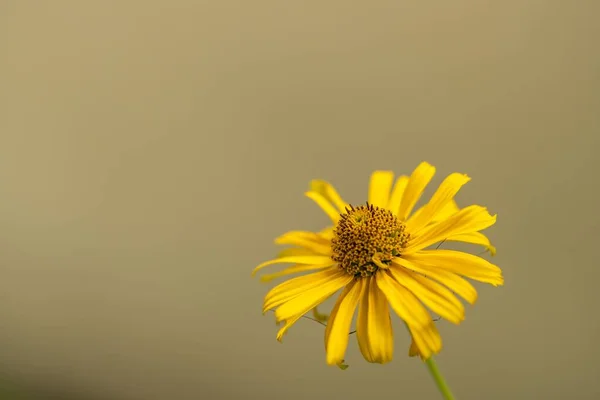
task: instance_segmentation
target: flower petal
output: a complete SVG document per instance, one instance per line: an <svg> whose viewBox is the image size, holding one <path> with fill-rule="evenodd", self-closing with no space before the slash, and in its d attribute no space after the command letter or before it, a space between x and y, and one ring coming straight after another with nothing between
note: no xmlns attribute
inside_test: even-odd
<svg viewBox="0 0 600 400"><path fill-rule="evenodd" d="M435 173L435 167L426 162L422 162L413 172L411 175L403 196L398 213L398 217L402 220L406 220L412 211L416 203L421 196L423 191L432 178Z"/></svg>
<svg viewBox="0 0 600 400"><path fill-rule="evenodd" d="M363 293L359 307L357 323L357 338L361 352L366 360L373 363L386 363L392 360L393 352L393 332L387 299L377 286L376 282L374 277L364 278L367 282L365 284L366 288Z"/></svg>
<svg viewBox="0 0 600 400"><path fill-rule="evenodd" d="M431 322L431 316L417 298L407 289L391 277L387 271L379 271L376 275L376 282L378 287L384 294L391 306L401 319L402 319L409 325L417 327L424 327Z"/></svg>
<svg viewBox="0 0 600 400"><path fill-rule="evenodd" d="M409 354L408 352L409 357L414 357L420 355L420 353L412 336L411 337L411 344L409 348Z"/></svg>
<svg viewBox="0 0 600 400"><path fill-rule="evenodd" d="M263 305L263 313L276 307L317 286L323 285L332 280L349 275L345 272L336 267L332 267L318 272L293 278L281 283L273 288L266 294Z"/></svg>
<svg viewBox="0 0 600 400"><path fill-rule="evenodd" d="M328 365L336 365L343 362L349 339L349 331L353 316L360 298L364 290L364 279L352 280L338 299L330 316L325 333L326 360Z"/></svg>
<svg viewBox="0 0 600 400"><path fill-rule="evenodd" d="M424 361L426 360L435 354L439 353L442 347L442 341L438 330L434 323L431 322L428 326L422 329L416 329L409 326L409 330L418 353ZM409 349L409 355L412 353Z"/></svg>
<svg viewBox="0 0 600 400"><path fill-rule="evenodd" d="M455 241L469 243L483 246L486 250L490 252L490 255L494 256L496 253L496 249L491 243L489 239L483 234L479 232L470 232L472 233L467 233L451 236L445 240L450 241Z"/></svg>
<svg viewBox="0 0 600 400"><path fill-rule="evenodd" d="M269 282L276 278L301 272L316 270L332 267L335 263L333 262L329 265L295 265L274 273L261 276L260 281L263 282Z"/></svg>
<svg viewBox="0 0 600 400"><path fill-rule="evenodd" d="M465 316L465 312L463 304L457 299L451 291L439 284L414 273L409 272L408 269L395 267L388 270L395 279L409 290L431 310L452 323L458 324L464 320Z"/></svg>
<svg viewBox="0 0 600 400"><path fill-rule="evenodd" d="M302 315L298 315L286 321L283 327L279 329L279 330L276 337L277 341L281 342L284 336L291 327L301 318L302 318Z"/></svg>
<svg viewBox="0 0 600 400"><path fill-rule="evenodd" d="M491 216L485 207L474 205L462 209L457 213L447 219L428 226L423 229L409 241L408 246L404 249L403 254L408 254L413 253L429 246L435 243L456 235L478 231L486 228L494 224L496 220L496 216Z"/></svg>
<svg viewBox="0 0 600 400"><path fill-rule="evenodd" d="M454 197L463 185L470 181L470 178L466 175L458 173L453 173L448 176L440 185L430 200L421 210L418 215L414 216L407 221L407 230L410 232L417 232L430 223L436 216Z"/></svg>
<svg viewBox="0 0 600 400"><path fill-rule="evenodd" d="M477 299L477 291L467 280L454 273L445 271L441 269L420 264L417 259L410 261L403 258L396 258L391 262L394 265L406 268L411 271L424 275L425 277L436 281L444 285L452 291L460 296L470 304L474 304Z"/></svg>
<svg viewBox="0 0 600 400"><path fill-rule="evenodd" d="M345 212L345 209L348 205L341 197L336 190L333 185L328 182L323 180L319 180L315 179L310 182L310 190L316 192L320 194L327 200L335 205L339 211L341 213Z"/></svg>
<svg viewBox="0 0 600 400"><path fill-rule="evenodd" d="M430 223L438 222L446 219L456 213L460 210L458 206L455 201L456 200L451 200L431 219ZM418 217L418 216L423 210L424 206L418 209L410 216L409 221L413 219Z"/></svg>
<svg viewBox="0 0 600 400"><path fill-rule="evenodd" d="M329 201L329 200L319 193L314 191L309 191L304 194L314 201L329 217L333 223L337 223L340 218L340 213Z"/></svg>
<svg viewBox="0 0 600 400"><path fill-rule="evenodd" d="M440 269L470 278L471 279L487 283L498 286L503 284L503 277L500 268L484 259L474 255L458 251L450 250L431 250L427 251L421 251L413 255L403 257L410 261L414 260L426 265L430 268Z"/></svg>
<svg viewBox="0 0 600 400"><path fill-rule="evenodd" d="M395 183L391 193L387 207L393 214L397 216L402 199L407 185L409 181L409 177L404 175L398 177Z"/></svg>
<svg viewBox="0 0 600 400"><path fill-rule="evenodd" d="M308 256L295 256L283 257L267 261L262 263L255 268L252 272L252 277L260 270L270 265L279 264L292 263L296 264L317 265L331 265L331 257L322 255L314 255Z"/></svg>
<svg viewBox="0 0 600 400"><path fill-rule="evenodd" d="M390 171L376 171L371 174L368 195L368 202L372 205L382 208L386 208L388 205L390 195L390 191L393 183L394 173Z"/></svg>
<svg viewBox="0 0 600 400"><path fill-rule="evenodd" d="M276 309L275 314L277 323L284 320L289 320L299 315L303 315L321 303L340 289L352 281L353 277L347 273L339 271L337 275L318 285L304 290L293 297L288 299Z"/></svg>
<svg viewBox="0 0 600 400"><path fill-rule="evenodd" d="M452 200L445 204L437 214L435 214L431 221L432 223L444 220L448 218L456 213L460 210L455 200L453 198Z"/></svg>
<svg viewBox="0 0 600 400"><path fill-rule="evenodd" d="M319 236L323 239L329 241L333 238L334 227L332 226L325 228L318 233Z"/></svg>
<svg viewBox="0 0 600 400"><path fill-rule="evenodd" d="M277 258L281 258L293 256L311 256L320 255L313 251L305 248L299 247L292 247L280 251L277 255Z"/></svg>
<svg viewBox="0 0 600 400"><path fill-rule="evenodd" d="M329 242L317 233L304 231L289 231L275 239L275 243L279 245L293 245L303 247L311 250L316 253L324 255L331 255L331 248Z"/></svg>

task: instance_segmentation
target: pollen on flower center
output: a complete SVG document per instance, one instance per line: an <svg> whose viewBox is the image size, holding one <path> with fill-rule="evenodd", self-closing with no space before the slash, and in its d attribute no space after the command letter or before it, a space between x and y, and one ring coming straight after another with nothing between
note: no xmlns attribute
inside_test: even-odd
<svg viewBox="0 0 600 400"><path fill-rule="evenodd" d="M356 277L365 277L373 275L380 268L385 268L393 258L398 256L410 237L405 231L405 225L390 211L371 205L346 208L346 213L342 214L341 218L334 229L331 242L332 250L332 259L337 262L347 273Z"/></svg>

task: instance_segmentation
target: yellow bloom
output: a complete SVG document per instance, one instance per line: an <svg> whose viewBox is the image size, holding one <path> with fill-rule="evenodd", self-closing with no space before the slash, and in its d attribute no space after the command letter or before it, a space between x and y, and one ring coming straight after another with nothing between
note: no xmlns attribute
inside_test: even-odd
<svg viewBox="0 0 600 400"><path fill-rule="evenodd" d="M393 357L393 336L389 307L404 321L413 339L409 353L426 359L442 350L441 338L428 309L449 321L458 325L464 318L465 309L457 294L472 305L476 301L477 291L464 277L498 286L503 284L501 269L478 256L458 251L427 248L440 241L457 241L482 245L493 254L495 250L480 231L494 224L496 220L484 207L472 205L459 210L453 196L471 179L464 174L453 173L442 182L428 203L413 212L416 204L435 172L434 167L424 161L409 176L400 176L394 181L394 173L387 171L376 171L371 175L367 205L352 206L344 202L332 185L320 180L313 181L306 195L321 207L334 224L320 232L290 231L275 240L277 244L294 246L281 252L277 258L260 264L252 273L274 264L293 264L282 271L261 277L266 281L296 273L312 271L308 274L290 279L271 289L264 299L263 312L274 309L277 322L285 322L277 335L278 341L297 320L342 289L329 318L325 332L326 361L331 365L340 365L343 361L349 338L350 325L357 309L357 337L360 350L367 362L388 363Z"/></svg>

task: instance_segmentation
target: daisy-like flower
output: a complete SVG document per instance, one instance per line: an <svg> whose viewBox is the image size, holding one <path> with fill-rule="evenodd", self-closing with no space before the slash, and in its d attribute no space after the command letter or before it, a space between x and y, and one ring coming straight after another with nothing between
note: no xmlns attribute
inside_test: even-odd
<svg viewBox="0 0 600 400"><path fill-rule="evenodd" d="M328 320L325 332L326 362L331 365L342 365L348 343L350 326L357 308L356 332L360 351L366 360L375 363L388 363L393 357L393 334L389 307L404 321L412 337L409 355L419 355L426 360L441 350L442 342L430 311L457 325L465 319L465 308L456 295L473 305L478 294L467 278L497 286L503 284L501 269L482 258L460 251L429 248L434 244L444 241L466 242L484 246L493 255L495 251L490 242L480 231L494 224L497 217L489 214L485 207L474 205L459 209L454 200L455 193L471 179L465 174L451 173L440 185L427 204L413 212L416 204L435 172L434 167L424 161L409 176L400 176L394 181L394 173L387 171L376 171L371 175L367 204L355 206L345 203L331 184L320 180L312 181L310 190L306 193L331 219L333 225L319 232L290 231L275 240L277 244L294 246L280 253L278 258L262 263L254 269L253 274L273 264L293 264L285 270L261 277L264 282L278 277L311 271L311 273L287 280L270 290L264 299L263 312L275 310L276 321L283 324L276 337L280 342L287 330L304 315L341 290Z"/></svg>

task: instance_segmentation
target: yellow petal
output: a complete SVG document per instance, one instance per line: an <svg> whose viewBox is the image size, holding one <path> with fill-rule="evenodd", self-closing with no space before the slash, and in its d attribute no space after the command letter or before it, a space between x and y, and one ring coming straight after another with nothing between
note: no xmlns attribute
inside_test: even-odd
<svg viewBox="0 0 600 400"><path fill-rule="evenodd" d="M496 253L496 249L491 243L489 239L483 234L479 232L470 232L472 233L467 233L456 235L451 236L445 240L452 241L456 241L461 242L470 243L483 246L486 250L490 252L490 255L494 256Z"/></svg>
<svg viewBox="0 0 600 400"><path fill-rule="evenodd" d="M277 341L281 342L284 336L287 332L302 316L303 315L298 315L288 320L286 320L284 325L278 332L276 337Z"/></svg>
<svg viewBox="0 0 600 400"><path fill-rule="evenodd" d="M349 329L359 300L364 289L364 279L358 279L352 281L338 299L331 314L325 333L326 349L326 356L327 364L332 365L336 365L343 362L349 339Z"/></svg>
<svg viewBox="0 0 600 400"><path fill-rule="evenodd" d="M333 223L337 223L340 218L340 213L325 197L319 193L314 191L309 191L304 194L311 199L329 216Z"/></svg>
<svg viewBox="0 0 600 400"><path fill-rule="evenodd" d="M330 281L342 275L347 275L347 272L341 270L337 267L332 267L318 272L293 278L281 283L270 290L265 297L263 307L263 313L286 302L306 291Z"/></svg>
<svg viewBox="0 0 600 400"><path fill-rule="evenodd" d="M408 246L404 249L403 254L410 254L425 248L435 243L456 235L478 231L486 228L494 224L496 220L496 216L491 216L484 207L474 205L462 209L457 213L447 219L428 226L423 229L409 241Z"/></svg>
<svg viewBox="0 0 600 400"><path fill-rule="evenodd" d="M293 248L288 248L281 251L277 254L277 258L283 258L293 256L311 256L320 255L309 249L296 247L291 247Z"/></svg>
<svg viewBox="0 0 600 400"><path fill-rule="evenodd" d="M329 242L333 237L334 228L333 225L322 230L318 233L321 238Z"/></svg>
<svg viewBox="0 0 600 400"><path fill-rule="evenodd" d="M394 176L394 173L390 171L376 171L371 174L368 195L368 202L372 205L382 208L386 208L388 205L389 198Z"/></svg>
<svg viewBox="0 0 600 400"><path fill-rule="evenodd" d="M450 272L467 277L471 279L487 283L498 286L503 284L503 280L502 273L499 267L480 257L470 254L462 252L450 250L431 250L427 251L421 251L413 255L403 257L410 261L415 261L433 268L444 270Z"/></svg>
<svg viewBox="0 0 600 400"><path fill-rule="evenodd" d="M320 235L314 232L298 231L289 231L275 239L275 243L281 245L293 245L303 247L311 250L316 253L324 255L331 255L331 248L329 242Z"/></svg>
<svg viewBox="0 0 600 400"><path fill-rule="evenodd" d="M439 353L442 347L442 341L438 330L434 323L431 322L428 326L422 329L416 329L412 327L408 327L417 350L422 359L426 360L435 354ZM409 349L409 356L411 352Z"/></svg>
<svg viewBox="0 0 600 400"><path fill-rule="evenodd" d="M347 285L339 296L329 316L327 326L326 324L324 339L325 350L327 351L329 335L330 331L331 331L332 325L331 321L334 321L337 314L337 312L342 301L347 295L354 287L356 282L353 281Z"/></svg>
<svg viewBox="0 0 600 400"><path fill-rule="evenodd" d="M374 301L369 302L369 297L373 296L370 286L372 280L374 279L370 278L366 278L369 282L365 284L367 286L360 300L358 311L357 324L357 337L359 348L365 359L369 362L374 362L375 358L371 349L371 343L369 343L368 330L368 321L369 315L374 307ZM368 306L371 302L371 308Z"/></svg>
<svg viewBox="0 0 600 400"><path fill-rule="evenodd" d="M376 282L378 287L384 294L392 308L398 315L402 319L409 325L417 327L424 327L431 322L431 316L417 298L408 290L391 277L388 271L379 271L376 275Z"/></svg>
<svg viewBox="0 0 600 400"><path fill-rule="evenodd" d="M353 277L346 273L338 270L338 273L330 279L318 285L304 290L300 293L289 299L278 307L275 312L275 316L277 321L289 320L299 315L303 315L321 303L340 289L352 281Z"/></svg>
<svg viewBox="0 0 600 400"><path fill-rule="evenodd" d="M423 191L432 178L435 173L435 168L426 162L422 162L413 172L411 175L403 196L398 213L398 217L402 220L406 220L412 211L416 203L421 196Z"/></svg>
<svg viewBox="0 0 600 400"><path fill-rule="evenodd" d="M275 273L264 275L260 278L261 282L269 282L274 279L296 273L309 271L322 269L331 267L336 264L332 262L330 265L295 265Z"/></svg>
<svg viewBox="0 0 600 400"><path fill-rule="evenodd" d="M431 219L430 223L438 222L444 220L448 218L454 214L459 211L459 207L454 200L451 200ZM425 206L418 208L410 217L409 221L419 217L419 215L423 210Z"/></svg>
<svg viewBox="0 0 600 400"><path fill-rule="evenodd" d="M421 356L413 337L411 335L411 344L409 350L409 354L408 352L409 357Z"/></svg>
<svg viewBox="0 0 600 400"><path fill-rule="evenodd" d="M451 201L462 186L469 182L470 178L466 175L457 173L453 173L446 178L440 185L430 200L421 210L418 215L411 217L407 223L407 231L416 233L421 230L424 226L428 225L445 206Z"/></svg>
<svg viewBox="0 0 600 400"><path fill-rule="evenodd" d="M406 188L409 181L409 177L404 175L398 177L392 190L388 204L387 208L395 215L397 216L399 211L400 206Z"/></svg>
<svg viewBox="0 0 600 400"><path fill-rule="evenodd" d="M348 205L341 197L336 190L330 183L323 180L312 180L310 184L310 190L318 193L322 195L325 199L329 201L335 205L340 213L345 212L345 209Z"/></svg>
<svg viewBox="0 0 600 400"><path fill-rule="evenodd" d="M442 284L464 299L470 304L474 304L477 299L477 291L468 281L454 273L445 271L439 268L422 265L416 260L409 261L402 258L395 258L391 263L400 267L404 267L411 271L422 274L427 278L434 280Z"/></svg>
<svg viewBox="0 0 600 400"><path fill-rule="evenodd" d="M399 282L409 290L431 310L452 323L458 324L464 320L465 314L464 306L454 295L451 291L439 284L409 271L404 268L393 267L389 269L391 275Z"/></svg>
<svg viewBox="0 0 600 400"><path fill-rule="evenodd" d="M451 200L443 206L441 210L432 218L431 223L436 222L444 220L448 218L456 213L460 210L455 200Z"/></svg>
<svg viewBox="0 0 600 400"><path fill-rule="evenodd" d="M392 360L393 354L393 331L389 311L388 302L383 293L378 288L374 277L364 278L367 282L365 284L366 288L363 294L360 302L357 323L357 338L361 352L366 360L373 363L386 363Z"/></svg>
<svg viewBox="0 0 600 400"><path fill-rule="evenodd" d="M331 265L331 257L327 256L319 255L315 255L311 256L292 256L279 258L267 261L262 263L255 268L252 272L252 277L260 270L270 265L279 264L291 263L295 264L316 265Z"/></svg>

